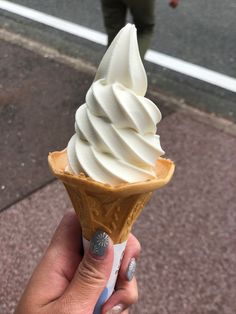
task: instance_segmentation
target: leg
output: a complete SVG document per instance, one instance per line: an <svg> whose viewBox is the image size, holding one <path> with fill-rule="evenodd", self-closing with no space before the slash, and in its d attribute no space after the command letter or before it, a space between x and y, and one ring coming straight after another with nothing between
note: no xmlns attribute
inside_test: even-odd
<svg viewBox="0 0 236 314"><path fill-rule="evenodd" d="M108 45L111 45L110 44L120 29L124 26L125 26L126 20L127 7L126 4L124 4L122 0L101 0L103 15L105 28L108 35Z"/></svg>
<svg viewBox="0 0 236 314"><path fill-rule="evenodd" d="M155 0L126 0L127 5L128 5L132 15L134 23L137 29L139 47L140 51L140 54L142 58L143 59L146 52L148 48L153 34L155 23L155 11L154 13L155 5Z"/></svg>

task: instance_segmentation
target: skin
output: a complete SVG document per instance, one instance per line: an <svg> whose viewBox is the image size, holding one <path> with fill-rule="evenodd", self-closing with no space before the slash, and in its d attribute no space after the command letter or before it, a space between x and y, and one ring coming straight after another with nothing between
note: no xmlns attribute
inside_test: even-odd
<svg viewBox="0 0 236 314"><path fill-rule="evenodd" d="M74 212L70 211L65 214L54 235L50 244L40 262L34 271L15 311L15 314L88 314L93 313L94 307L108 280L112 265L113 259L113 248L111 240L105 254L101 257L97 257L88 252L81 254L82 250L82 245L81 228L77 217ZM137 259L140 253L140 245L137 239L131 234L128 239L124 256L119 273L115 292L104 305L101 313L104 314L114 306L120 304L124 306L123 314L129 314L128 308L137 301L138 297L137 283L135 277L129 282L126 280L126 271L131 258L135 257Z"/></svg>

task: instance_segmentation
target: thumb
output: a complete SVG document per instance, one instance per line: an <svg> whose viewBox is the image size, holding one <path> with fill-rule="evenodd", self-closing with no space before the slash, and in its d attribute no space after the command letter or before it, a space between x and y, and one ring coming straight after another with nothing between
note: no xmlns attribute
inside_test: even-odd
<svg viewBox="0 0 236 314"><path fill-rule="evenodd" d="M89 248L86 252L67 290L65 295L67 303L71 303L74 309L79 313L93 313L94 308L101 294L105 287L110 275L112 267L113 261L113 255L114 255L112 242L109 237L104 231L97 230L91 239Z"/></svg>

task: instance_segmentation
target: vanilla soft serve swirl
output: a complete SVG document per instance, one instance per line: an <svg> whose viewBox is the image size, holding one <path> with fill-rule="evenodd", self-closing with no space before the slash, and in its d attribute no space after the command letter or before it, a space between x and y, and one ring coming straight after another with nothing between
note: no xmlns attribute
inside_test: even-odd
<svg viewBox="0 0 236 314"><path fill-rule="evenodd" d="M156 133L156 125L161 119L161 113L154 103L144 97L147 87L147 77L139 53L137 41L136 28L128 23L118 34L108 49L102 60L93 83L86 95L86 103L79 107L75 116L75 132L67 146L68 170L76 174L82 172L97 181L114 185L124 182L134 182L143 181L156 177L155 168L156 160L164 153L160 145L159 137Z"/></svg>

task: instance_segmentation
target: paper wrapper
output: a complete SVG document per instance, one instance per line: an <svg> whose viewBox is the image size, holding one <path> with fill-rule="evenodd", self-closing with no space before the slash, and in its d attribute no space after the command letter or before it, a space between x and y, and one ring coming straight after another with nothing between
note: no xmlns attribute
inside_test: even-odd
<svg viewBox="0 0 236 314"><path fill-rule="evenodd" d="M110 237L115 245L121 251L120 247L124 249L126 241L134 223L140 214L143 208L149 200L153 191L158 189L167 184L170 180L174 172L175 165L171 160L159 158L156 163L156 178L142 182L132 183L124 183L114 186L95 181L83 174L75 175L65 171L67 164L67 157L66 150L50 153L48 159L49 165L54 175L63 182L69 195L80 222L82 229L83 237L89 241L95 231L99 229L105 231Z"/></svg>

